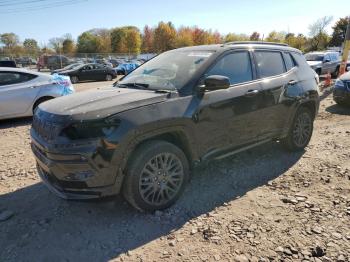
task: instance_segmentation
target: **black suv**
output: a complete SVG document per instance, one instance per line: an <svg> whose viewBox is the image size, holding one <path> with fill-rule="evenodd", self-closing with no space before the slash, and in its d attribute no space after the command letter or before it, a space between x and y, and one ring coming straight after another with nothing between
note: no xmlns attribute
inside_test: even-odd
<svg viewBox="0 0 350 262"><path fill-rule="evenodd" d="M250 42L234 42L221 45L213 45L182 48L166 52L145 63L111 87L79 93L45 102L36 110L31 131L32 149L35 155L39 174L48 187L60 197L71 199L95 198L122 193L129 203L140 210L154 210L169 207L180 196L189 177L191 166L205 160L222 158L269 141L279 140L290 150L303 150L312 136L314 119L318 111L319 101L317 77L299 50L281 44Z"/></svg>

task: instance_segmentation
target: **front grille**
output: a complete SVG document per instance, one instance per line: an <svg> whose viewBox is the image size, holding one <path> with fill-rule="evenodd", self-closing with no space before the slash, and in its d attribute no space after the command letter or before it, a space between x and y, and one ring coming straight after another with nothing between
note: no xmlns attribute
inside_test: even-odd
<svg viewBox="0 0 350 262"><path fill-rule="evenodd" d="M47 141L51 141L58 136L61 129L60 125L56 123L48 121L39 117L35 114L33 117L32 127L37 134L38 135L42 138Z"/></svg>

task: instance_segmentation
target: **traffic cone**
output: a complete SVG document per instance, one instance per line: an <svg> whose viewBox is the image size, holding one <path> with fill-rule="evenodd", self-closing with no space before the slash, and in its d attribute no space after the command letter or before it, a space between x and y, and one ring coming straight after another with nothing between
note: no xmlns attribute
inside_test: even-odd
<svg viewBox="0 0 350 262"><path fill-rule="evenodd" d="M326 76L325 83L324 81L324 86L325 88L330 86L331 84L331 75L329 71Z"/></svg>

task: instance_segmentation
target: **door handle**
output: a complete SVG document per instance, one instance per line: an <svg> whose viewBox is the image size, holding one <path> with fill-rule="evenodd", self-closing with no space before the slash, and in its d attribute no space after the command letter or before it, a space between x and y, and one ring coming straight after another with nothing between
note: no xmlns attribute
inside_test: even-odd
<svg viewBox="0 0 350 262"><path fill-rule="evenodd" d="M298 83L296 80L292 80L288 82L288 85L294 85Z"/></svg>
<svg viewBox="0 0 350 262"><path fill-rule="evenodd" d="M38 88L37 87L39 86L34 85L34 86L29 87L32 89Z"/></svg>
<svg viewBox="0 0 350 262"><path fill-rule="evenodd" d="M248 90L245 94L245 96L250 97L257 95L259 92L259 90L255 89L253 90Z"/></svg>

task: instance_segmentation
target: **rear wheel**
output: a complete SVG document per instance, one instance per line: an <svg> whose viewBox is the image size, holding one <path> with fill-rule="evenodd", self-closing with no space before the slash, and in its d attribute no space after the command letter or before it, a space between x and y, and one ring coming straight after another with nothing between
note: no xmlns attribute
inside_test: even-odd
<svg viewBox="0 0 350 262"><path fill-rule="evenodd" d="M151 141L143 144L137 149L129 163L123 187L123 195L128 202L137 209L144 211L151 211L163 209L172 205L180 196L184 188L189 176L189 165L186 157L182 150L172 144L165 141Z"/></svg>
<svg viewBox="0 0 350 262"><path fill-rule="evenodd" d="M311 138L313 130L313 122L314 118L310 110L305 107L300 107L297 111L287 137L282 140L282 142L286 149L290 151L299 151L304 149L308 144Z"/></svg>
<svg viewBox="0 0 350 262"><path fill-rule="evenodd" d="M112 81L113 80L113 76L109 74L107 74L106 77L106 81Z"/></svg>
<svg viewBox="0 0 350 262"><path fill-rule="evenodd" d="M71 76L70 79L72 84L78 83L79 82L79 78L76 76Z"/></svg>

